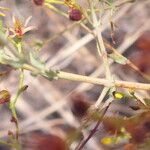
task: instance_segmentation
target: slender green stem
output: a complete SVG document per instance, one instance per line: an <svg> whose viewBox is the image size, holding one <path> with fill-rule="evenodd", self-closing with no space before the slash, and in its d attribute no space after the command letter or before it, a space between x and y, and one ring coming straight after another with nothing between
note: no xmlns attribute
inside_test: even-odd
<svg viewBox="0 0 150 150"><path fill-rule="evenodd" d="M15 142L16 140L15 145L16 149L20 150L19 149L20 145L19 143L19 139L18 141L19 137L19 129L18 118L16 110L16 104L19 97L22 92L22 90L24 79L24 74L23 69L20 69L19 85L17 92L14 98L10 103L10 109L12 113L12 119L15 124L16 128L16 137Z"/></svg>

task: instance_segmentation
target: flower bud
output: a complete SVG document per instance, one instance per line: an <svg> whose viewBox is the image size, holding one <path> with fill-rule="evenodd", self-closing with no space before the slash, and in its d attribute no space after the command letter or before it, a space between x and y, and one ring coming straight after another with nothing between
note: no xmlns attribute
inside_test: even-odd
<svg viewBox="0 0 150 150"><path fill-rule="evenodd" d="M2 104L6 103L10 101L10 94L7 90L4 90L0 91L0 104Z"/></svg>
<svg viewBox="0 0 150 150"><path fill-rule="evenodd" d="M80 93L73 93L71 96L71 108L72 112L75 116L80 118L84 117L87 113L87 111L90 106L89 100L88 102L85 96L84 96Z"/></svg>
<svg viewBox="0 0 150 150"><path fill-rule="evenodd" d="M44 1L45 0L33 0L34 3L39 6L42 5L43 5Z"/></svg>
<svg viewBox="0 0 150 150"><path fill-rule="evenodd" d="M75 8L71 8L69 11L69 16L70 20L74 21L78 21L82 19L82 14L81 10Z"/></svg>

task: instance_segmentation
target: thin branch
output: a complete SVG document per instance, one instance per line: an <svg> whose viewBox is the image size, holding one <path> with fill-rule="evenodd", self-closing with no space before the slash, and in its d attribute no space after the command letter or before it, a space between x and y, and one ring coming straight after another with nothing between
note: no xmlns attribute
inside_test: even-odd
<svg viewBox="0 0 150 150"><path fill-rule="evenodd" d="M102 85L108 87L116 86L117 87L133 89L142 90L150 90L150 84L140 83L135 82L121 81L120 81L117 80L112 82L108 81L110 80L97 78L85 76L71 73L64 72L62 71L58 71L57 76L56 74L56 78L60 79L64 79L74 81L89 83L98 85ZM31 71L31 72L40 74L45 77L50 79L52 78L46 75L48 74L45 74L36 68L27 64L26 64L22 66L23 69Z"/></svg>
<svg viewBox="0 0 150 150"><path fill-rule="evenodd" d="M117 87L126 88L133 89L146 90L150 90L150 84L140 83L134 82L120 81L116 81L110 82L109 80L105 79L96 78L85 76L75 74L59 71L58 75L57 73L58 78L69 80L83 82L95 84L99 85L103 85L107 87L115 86Z"/></svg>
<svg viewBox="0 0 150 150"><path fill-rule="evenodd" d="M92 137L96 132L102 121L111 103L109 103L107 107L106 105L106 107L102 113L101 117L100 117L95 126L90 133L86 139L82 142L81 143L81 144L76 147L75 150L82 150L83 148L86 144Z"/></svg>
<svg viewBox="0 0 150 150"><path fill-rule="evenodd" d="M118 50L113 47L105 40L104 42L106 43L104 43L106 47L113 51L113 53L126 59L126 61L127 59L126 64L138 73L144 78L148 80L149 81L150 81L150 77L147 75L141 72L139 68L135 65L133 64L135 63L133 63L127 58L122 55Z"/></svg>
<svg viewBox="0 0 150 150"><path fill-rule="evenodd" d="M98 23L102 20L98 20L96 15L96 11L95 13L93 6L94 7L92 4L93 4L91 0L91 7L91 8L93 20L93 22L95 29L95 33L94 31L97 41L96 39L98 52L99 53L103 60L104 65L106 73L106 78L110 80L111 82L111 71L110 71L108 59L106 50L102 36L102 29L101 24Z"/></svg>

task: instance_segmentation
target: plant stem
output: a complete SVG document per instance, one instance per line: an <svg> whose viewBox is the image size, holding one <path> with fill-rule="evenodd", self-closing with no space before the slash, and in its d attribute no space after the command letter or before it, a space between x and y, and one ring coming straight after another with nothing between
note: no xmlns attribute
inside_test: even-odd
<svg viewBox="0 0 150 150"><path fill-rule="evenodd" d="M95 107L98 108L105 97L108 92L110 88L108 87L104 87L99 97L95 103Z"/></svg>
<svg viewBox="0 0 150 150"><path fill-rule="evenodd" d="M58 75L57 73L58 78L63 79L75 81L90 83L99 85L103 85L107 87L111 87L114 86L124 88L134 89L145 90L150 90L150 84L140 83L132 82L122 81L118 81L118 80L113 82L113 83L106 79L95 78L86 76L79 75L65 72L59 71Z"/></svg>
<svg viewBox="0 0 150 150"><path fill-rule="evenodd" d="M94 31L97 41L96 39L97 43L97 47L98 51L101 56L103 60L104 65L106 74L106 79L107 79L111 81L111 73L110 71L108 59L106 50L102 36L101 29L101 24L98 23L102 20L100 20L98 21L96 14L96 12L94 10L94 6L92 4L92 0L91 2L91 9L93 18L93 22L95 29L95 33Z"/></svg>
<svg viewBox="0 0 150 150"><path fill-rule="evenodd" d="M76 147L75 150L82 150L83 148L86 144L92 137L96 132L100 124L101 124L102 120L104 117L111 103L109 103L106 107L102 113L101 117L100 117L95 126L91 131L87 138L85 140L84 139L82 143L81 141L81 144Z"/></svg>
<svg viewBox="0 0 150 150"><path fill-rule="evenodd" d="M101 57L102 57L104 65L105 70L105 74L106 78L107 79L111 82L112 82L111 73L109 66L109 64L106 50L102 36L101 29L101 23L100 25L101 19L99 18L98 20L97 16L94 6L94 5L93 1L89 0L88 0L90 8L92 13L90 14L92 14L93 26L95 28L95 32L94 33L97 44L97 49L100 56ZM109 87L104 87L104 88L101 93L95 104L96 107L98 108L101 104L101 103L103 100L108 91L109 91L110 87L108 88Z"/></svg>
<svg viewBox="0 0 150 150"><path fill-rule="evenodd" d="M23 87L24 78L24 74L23 69L20 69L19 85L17 92L14 98L10 103L10 108L12 115L12 122L15 123L16 129L16 134L15 132L16 136L16 140L15 138L16 141L15 146L16 144L16 149L19 149L20 146L19 141L19 128L18 119L16 111L16 103L18 99L19 95L20 97L22 87Z"/></svg>
<svg viewBox="0 0 150 150"><path fill-rule="evenodd" d="M116 86L117 87L133 89L142 90L150 90L150 84L140 83L135 82L121 81L117 81L119 80L112 82L108 81L110 80L105 79L90 77L76 74L60 71L58 71L57 75L58 79L64 79L74 81L89 83L98 85L102 85L108 87ZM49 77L45 74L41 72L36 68L28 64L24 64L22 67L23 69L31 71L33 73L41 74L43 76L47 78L51 78Z"/></svg>

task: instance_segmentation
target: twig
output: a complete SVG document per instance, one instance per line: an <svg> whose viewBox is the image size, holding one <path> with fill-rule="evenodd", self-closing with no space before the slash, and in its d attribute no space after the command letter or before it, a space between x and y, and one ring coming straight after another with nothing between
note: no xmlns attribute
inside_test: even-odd
<svg viewBox="0 0 150 150"><path fill-rule="evenodd" d="M62 71L58 71L57 76L56 74L56 78L60 79L64 79L74 81L89 83L94 84L107 86L106 87L114 86L124 88L134 89L143 90L150 90L150 84L140 83L135 82L121 81L114 81L112 82L108 81L110 80L97 78L85 76L71 73L64 72ZM45 77L51 79L51 77L50 77L45 74L41 72L36 68L27 64L24 64L22 67L23 69L31 71L32 73L36 73L40 74Z"/></svg>
<svg viewBox="0 0 150 150"><path fill-rule="evenodd" d="M149 81L150 81L150 77L147 75L141 72L139 68L135 65L134 66L134 62L133 64L129 59L125 57L118 51L116 51L118 50L113 47L105 40L105 43L104 43L106 47L113 51L113 53L126 59L127 60L126 63L127 65L140 74L141 76Z"/></svg>
<svg viewBox="0 0 150 150"><path fill-rule="evenodd" d="M95 126L90 133L86 139L82 142L81 143L81 144L76 147L75 150L82 150L83 148L86 144L92 137L96 132L100 124L101 124L102 120L106 113L111 103L109 103L108 106L107 105L102 114L102 115L97 122Z"/></svg>
<svg viewBox="0 0 150 150"><path fill-rule="evenodd" d="M115 86L117 87L126 88L133 89L146 90L150 90L150 84L140 83L134 82L122 81L118 81L110 82L109 80L105 79L96 78L85 76L75 74L59 71L58 75L57 73L58 78L69 80L83 82L95 84L99 85L103 85L107 87Z"/></svg>

